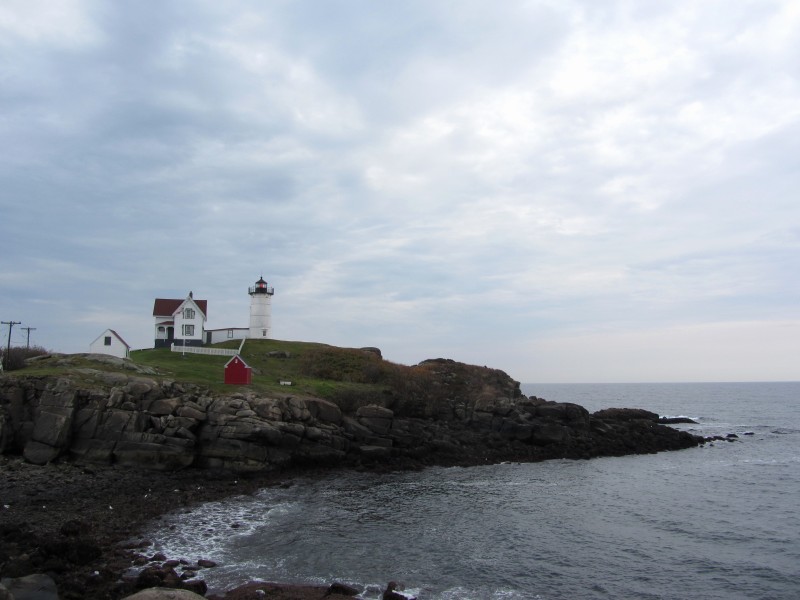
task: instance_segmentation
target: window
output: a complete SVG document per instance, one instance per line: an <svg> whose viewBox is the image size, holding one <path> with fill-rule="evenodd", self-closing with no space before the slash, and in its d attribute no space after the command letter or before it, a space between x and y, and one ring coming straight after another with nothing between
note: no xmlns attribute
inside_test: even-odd
<svg viewBox="0 0 800 600"><path fill-rule="evenodd" d="M265 329L263 330L262 331L262 336L266 337L267 334L267 330Z"/></svg>
<svg viewBox="0 0 800 600"><path fill-rule="evenodd" d="M194 319L195 317L195 310L191 308L185 308L183 311L183 315L184 319Z"/></svg>
<svg viewBox="0 0 800 600"><path fill-rule="evenodd" d="M227 337L229 338L233 338L233 330L231 329L230 328L227 332Z"/></svg>
<svg viewBox="0 0 800 600"><path fill-rule="evenodd" d="M104 345L107 346L111 346L111 336L105 336L104 341Z"/></svg>
<svg viewBox="0 0 800 600"><path fill-rule="evenodd" d="M182 327L183 335L186 336L193 336L195 327L194 325L190 325L184 324Z"/></svg>

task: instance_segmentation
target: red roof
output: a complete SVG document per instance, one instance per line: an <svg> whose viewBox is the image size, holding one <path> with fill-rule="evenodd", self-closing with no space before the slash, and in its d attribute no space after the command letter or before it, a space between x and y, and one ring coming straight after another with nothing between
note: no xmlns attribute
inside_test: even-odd
<svg viewBox="0 0 800 600"><path fill-rule="evenodd" d="M232 357L228 360L224 366L227 369L229 366L237 368L241 368L250 369L251 367L243 360L241 356L237 354Z"/></svg>
<svg viewBox="0 0 800 600"><path fill-rule="evenodd" d="M115 330L111 329L108 330L116 337L125 347L129 349L131 347L127 343Z"/></svg>
<svg viewBox="0 0 800 600"><path fill-rule="evenodd" d="M92 344L101 338L105 336L106 332L110 333L115 337L128 349L130 349L129 345L114 329L108 329L105 331L92 342Z"/></svg>
<svg viewBox="0 0 800 600"><path fill-rule="evenodd" d="M171 317L178 309L185 299L170 299L156 298L154 303L153 316L158 316ZM207 308L207 300L200 300L192 298L192 299L205 316L208 317Z"/></svg>

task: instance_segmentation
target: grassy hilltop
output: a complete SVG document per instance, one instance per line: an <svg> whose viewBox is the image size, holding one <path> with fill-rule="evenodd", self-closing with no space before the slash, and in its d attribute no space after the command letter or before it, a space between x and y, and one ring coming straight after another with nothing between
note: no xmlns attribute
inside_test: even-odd
<svg viewBox="0 0 800 600"><path fill-rule="evenodd" d="M240 357L253 369L252 384L243 387L259 392L278 392L327 397L344 393L380 393L393 383L400 372L408 373L412 368L384 361L378 353L366 350L335 347L319 343L271 340L246 340ZM155 368L159 373L178 380L193 382L219 392L229 392L238 387L223 384L224 365L230 360L230 356L211 356L173 352L168 349L149 349L133 352L131 358L137 364ZM236 349L241 344L239 339L212 345L216 348ZM279 385L281 380L292 382L291 388Z"/></svg>
<svg viewBox="0 0 800 600"><path fill-rule="evenodd" d="M415 366L402 365L383 360L378 349L342 348L319 343L275 340L246 340L241 356L252 369L252 383L244 386L224 384L224 366L232 357L173 352L168 349L150 349L134 351L130 358L135 365L147 368L150 377L191 383L209 389L215 393L227 395L242 391L250 391L269 396L311 396L333 401L345 412L350 412L363 405L375 403L409 415L430 417L451 410L453 402L468 402L480 396L515 398L520 395L519 384L502 371L485 367L472 366L443 359L427 360ZM91 382L98 371L125 371L120 360L98 362L85 354L44 356L29 362L27 367L9 374L15 376L68 376L73 380ZM239 348L240 340L231 340L212 347L234 349ZM280 385L280 381L291 381L291 387Z"/></svg>

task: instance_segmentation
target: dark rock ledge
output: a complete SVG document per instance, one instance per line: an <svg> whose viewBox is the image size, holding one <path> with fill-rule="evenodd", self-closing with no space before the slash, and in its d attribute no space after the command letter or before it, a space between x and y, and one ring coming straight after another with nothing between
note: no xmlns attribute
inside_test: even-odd
<svg viewBox="0 0 800 600"><path fill-rule="evenodd" d="M703 438L659 424L657 414L637 409L609 409L592 414L576 404L551 402L521 395L518 384L501 371L438 359L419 364L426 376L427 389L385 395L346 410L325 399L287 395L267 397L246 391L218 396L196 386L129 373L83 370L82 377L4 377L0 383L0 578L15 578L34 573L48 573L56 580L60 598L121 598L141 587L170 584L203 593L202 567L181 569L146 554L147 545L123 547L119 543L132 540L143 525L160 515L190 505L289 481L295 472L334 468L389 470L564 458L579 459L683 449L703 444ZM149 581L128 581L119 577L135 560L145 561L152 576ZM330 589L309 589L308 594L327 593ZM287 587L282 598L322 596L291 596Z"/></svg>

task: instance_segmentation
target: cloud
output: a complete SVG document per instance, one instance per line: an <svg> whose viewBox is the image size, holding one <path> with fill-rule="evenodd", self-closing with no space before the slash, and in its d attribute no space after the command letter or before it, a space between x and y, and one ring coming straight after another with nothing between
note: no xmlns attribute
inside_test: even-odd
<svg viewBox="0 0 800 600"><path fill-rule="evenodd" d="M518 369L527 369L535 375L534 380L544 382L546 377L555 377L552 382L572 382L671 381L675 372L681 372L685 381L775 381L792 380L795 376L795 358L800 350L800 321L734 321L642 329L634 331L594 331L573 335L549 336L533 340L526 346L516 348L515 356L509 356L507 360L519 364ZM531 362L525 365L520 364L526 359Z"/></svg>
<svg viewBox="0 0 800 600"><path fill-rule="evenodd" d="M499 7L480 2L379 4L364 2L218 3L108 4L75 1L61 4L7 2L0 10L0 209L0 266L4 319L29 319L41 343L65 350L82 350L105 326L114 328L135 347L150 345L152 298L195 295L209 300L213 327L244 326L247 319L247 287L262 274L276 287L273 324L276 337L379 346L390 359L410 362L445 355L508 369L521 380L601 377L589 358L608 364L599 347L619 347L618 379L697 379L696 364L664 357L672 372L629 359L652 340L674 349L669 332L700 348L700 331L713 336L707 347L723 347L723 330L786 345L778 324L796 322L800 209L797 205L800 110L800 12L793 2L636 5L624 2L508 2ZM741 352L728 357L755 378L797 377L768 359ZM549 361L537 343L561 358Z"/></svg>
<svg viewBox="0 0 800 600"><path fill-rule="evenodd" d="M0 46L12 50L20 45L31 44L45 44L49 46L64 49L81 48L94 45L101 41L104 36L94 22L88 4L80 0L66 0L56 3L52 3L45 0L9 0L0 7L0 31L3 35Z"/></svg>

